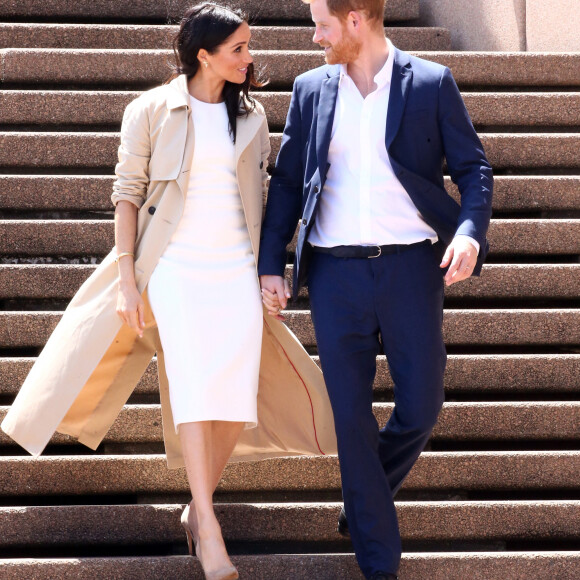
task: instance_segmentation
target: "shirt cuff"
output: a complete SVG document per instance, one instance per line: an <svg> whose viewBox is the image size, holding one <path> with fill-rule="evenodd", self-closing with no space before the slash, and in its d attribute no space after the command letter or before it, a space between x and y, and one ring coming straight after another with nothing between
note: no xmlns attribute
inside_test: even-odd
<svg viewBox="0 0 580 580"><path fill-rule="evenodd" d="M472 243L475 247L478 255L479 255L480 247L480 243L470 236L463 234L457 234L454 239L459 238L465 238Z"/></svg>

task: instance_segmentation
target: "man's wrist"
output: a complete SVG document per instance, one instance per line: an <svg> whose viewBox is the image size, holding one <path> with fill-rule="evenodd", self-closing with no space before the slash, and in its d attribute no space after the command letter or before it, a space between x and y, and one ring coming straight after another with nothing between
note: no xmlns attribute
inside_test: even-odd
<svg viewBox="0 0 580 580"><path fill-rule="evenodd" d="M454 240L459 238L463 238L471 243L475 248L478 255L480 250L480 246L479 242L472 237L468 235L464 234L457 234L454 238Z"/></svg>

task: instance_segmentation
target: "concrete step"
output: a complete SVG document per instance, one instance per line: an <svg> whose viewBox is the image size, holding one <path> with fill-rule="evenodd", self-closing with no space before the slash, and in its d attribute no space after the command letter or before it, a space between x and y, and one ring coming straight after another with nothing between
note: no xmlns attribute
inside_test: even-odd
<svg viewBox="0 0 580 580"><path fill-rule="evenodd" d="M113 210L110 198L115 177L100 175L79 176L73 175L0 175L0 190L5 194L0 197L0 209L21 210L56 210L60 211L105 210ZM494 211L499 212L569 210L577 210L580 206L580 176L496 176L494 180ZM459 195L448 176L445 182L448 191L459 201Z"/></svg>
<svg viewBox="0 0 580 580"><path fill-rule="evenodd" d="M448 399L459 396L463 398L471 396L494 398L498 396L516 398L523 400L529 397L543 397L552 399L563 394L568 397L580 392L580 354L537 354L531 355L519 354L517 355L448 355L445 379L445 388ZM0 395L7 397L15 396L29 371L35 359L31 357L0 357ZM381 355L377 357L377 374L374 386L377 393L386 396L391 396L393 386L385 356ZM136 395L154 395L158 394L157 364L154 358L134 391ZM319 357L313 356L313 360L319 365Z"/></svg>
<svg viewBox="0 0 580 580"><path fill-rule="evenodd" d="M524 580L530 578L544 578L573 579L580 565L580 552L568 551L554 552L461 552L421 553L403 553L400 569L401 577L407 580L466 580L488 580L492 578L501 578L505 580ZM21 580L28 577L37 580L53 580L57 578L73 578L77 580L93 580L97 578L112 580L150 580L154 578L170 578L174 580L191 580L202 575L197 559L184 556L150 557L138 557L47 559L21 558L0 560L0 570L4 580ZM357 565L353 554L278 554L274 555L241 555L231 557L242 577L254 580L291 580L311 578L322 580L358 580L363 578Z"/></svg>
<svg viewBox="0 0 580 580"><path fill-rule="evenodd" d="M580 415L580 402L505 402L499 403L483 402L481 403L445 403L431 438L436 441L460 441L513 442L530 440L535 441L573 441L580 440L580 432L578 428L578 419ZM149 404L147 405L126 405L104 439L104 443L149 443L163 441L161 410L159 405ZM393 403L375 403L372 408L380 426L385 425L392 411ZM53 444L75 443L70 437L58 434L51 440ZM9 445L13 443L8 436L0 431L0 445ZM0 407L0 417L4 416L9 407ZM580 453L575 460L579 467Z"/></svg>
<svg viewBox="0 0 580 580"><path fill-rule="evenodd" d="M119 144L119 134L99 132L0 132L0 167L11 168L45 168L53 171L64 168L74 168L110 170L112 172L117 161L117 152ZM482 133L480 137L485 149L489 161L495 170L510 169L573 169L580 170L580 133L524 133L520 134ZM274 162L279 150L281 139L281 133L273 133L271 137L272 151L270 157L270 168Z"/></svg>
<svg viewBox="0 0 580 580"><path fill-rule="evenodd" d="M88 127L103 125L120 127L124 108L141 93L136 91L53 91L31 90L0 91L0 123L4 125L53 127L64 126ZM463 96L472 119L476 127L530 127L533 131L537 127L575 127L580 117L580 93L560 93L552 92L530 93L499 93L465 92ZM290 92L261 92L254 94L265 108L271 129L281 130L284 125L290 100Z"/></svg>
<svg viewBox="0 0 580 580"><path fill-rule="evenodd" d="M14 48L72 48L131 49L161 49L170 47L174 36L179 27L167 25L152 25L74 24L5 23L0 23L0 46ZM312 40L314 30L313 26L252 26L251 50L311 50L318 46ZM404 50L443 51L451 49L450 33L447 29L439 27L385 27L385 33L397 47Z"/></svg>
<svg viewBox="0 0 580 580"><path fill-rule="evenodd" d="M108 253L114 245L114 232L112 220L0 220L0 255L39 256L102 256ZM571 255L580 254L580 219L563 219L553 220L531 219L494 219L491 223L489 234L492 254L496 256L512 255ZM288 249L293 250L295 246L291 244Z"/></svg>
<svg viewBox="0 0 580 580"><path fill-rule="evenodd" d="M445 310L443 332L446 345L514 346L566 345L580 345L580 309L544 309L530 310L498 309L494 310ZM316 345L314 333L309 311L288 311L285 317L289 326L304 345L312 346Z"/></svg>
<svg viewBox="0 0 580 580"><path fill-rule="evenodd" d="M187 493L189 488L184 469L168 471L164 455L130 455L83 456L0 457L0 496L16 497L25 493L29 496L129 494L134 495ZM580 451L516 451L478 452L424 452L403 484L403 489L410 491L525 491L559 490L563 493L576 489L577 484L576 475L580 466ZM336 456L316 458L309 457L274 459L265 461L229 463L217 490L218 495L225 493L292 493L340 490L340 472Z"/></svg>
<svg viewBox="0 0 580 580"><path fill-rule="evenodd" d="M580 285L580 264L489 264L484 266L483 276L477 278L473 278L463 284L457 284L446 288L446 297L451 298L465 298L470 299L483 298L492 300L509 299L525 300L530 299L572 299L577 298ZM70 264L11 264L0 265L0 299L70 299L82 284L97 266ZM287 266L286 277L292 280L292 266ZM303 288L299 295L305 298L308 296L307 289Z"/></svg>
<svg viewBox="0 0 580 580"><path fill-rule="evenodd" d="M580 309L535 309L445 310L443 328L444 338L447 345L514 346L580 345ZM61 317L61 312L42 312L0 311L0 347L6 349L39 347L44 344ZM305 346L314 346L316 343L309 310L290 310L286 312L287 324Z"/></svg>
<svg viewBox="0 0 580 580"><path fill-rule="evenodd" d="M25 18L29 20L33 17L42 21L46 18L88 21L142 21L154 21L165 22L169 19L179 19L191 4L190 0L172 0L168 2L160 2L156 0L137 0L124 5L106 0L55 0L49 3L39 2L35 0L4 1L0 7L0 18L8 20L12 17ZM308 6L300 2L266 2L262 0L222 0L222 4L241 9L248 13L253 22L266 20L285 21L310 21L310 11ZM388 0L385 12L385 19L394 21L415 19L419 17L419 0Z"/></svg>
<svg viewBox="0 0 580 580"><path fill-rule="evenodd" d="M154 505L61 506L51 507L0 507L0 535L3 547L26 546L30 548L41 546L113 545L117 546L180 543L184 543L184 534L179 519L183 506L179 504ZM553 541L564 540L577 542L580 525L580 501L563 501L417 502L398 503L397 509L403 541L522 541L548 537ZM336 532L336 522L342 503L260 503L256 504L218 504L215 509L226 541L255 542L339 542L348 545Z"/></svg>
<svg viewBox="0 0 580 580"><path fill-rule="evenodd" d="M62 85L112 87L151 87L166 80L170 72L168 64L174 62L172 51L166 50L62 49L7 49L2 53L4 84L30 85L35 84L55 86ZM580 76L575 73L580 66L580 53L431 52L419 52L414 54L450 67L460 87L527 87L580 87ZM265 70L270 81L270 88L290 90L296 76L324 64L324 56L320 50L312 51L254 51L255 65Z"/></svg>
<svg viewBox="0 0 580 580"><path fill-rule="evenodd" d="M452 299L467 299L472 300L481 299L494 300L517 299L523 305L527 299L577 299L580 286L580 264L539 264L535 265L527 264L514 265L510 264L485 264L481 277L474 277L462 284L457 284L445 288L445 294L449 304L452 304ZM26 286L30 277L26 277L26 281L19 285L15 285L12 294L16 296L22 296L17 292L22 292ZM308 289L303 287L298 295L303 298L308 298ZM287 267L286 277L291 284L292 278L292 267ZM2 269L0 265L0 298L2 295ZM7 273L6 280L10 282L18 278ZM46 288L43 282L38 283L38 288Z"/></svg>

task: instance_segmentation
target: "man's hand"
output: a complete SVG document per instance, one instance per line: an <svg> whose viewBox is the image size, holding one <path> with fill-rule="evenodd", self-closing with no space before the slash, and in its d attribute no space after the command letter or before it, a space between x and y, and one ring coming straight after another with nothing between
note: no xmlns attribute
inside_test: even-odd
<svg viewBox="0 0 580 580"><path fill-rule="evenodd" d="M291 295L288 283L282 276L269 275L260 276L260 281L262 296L262 300L269 314L282 322L284 318L280 311L287 307L287 302Z"/></svg>
<svg viewBox="0 0 580 580"><path fill-rule="evenodd" d="M476 247L472 244L466 236L456 236L447 249L440 265L441 268L449 267L444 279L447 287L455 283L469 278L472 274L476 264L478 255Z"/></svg>

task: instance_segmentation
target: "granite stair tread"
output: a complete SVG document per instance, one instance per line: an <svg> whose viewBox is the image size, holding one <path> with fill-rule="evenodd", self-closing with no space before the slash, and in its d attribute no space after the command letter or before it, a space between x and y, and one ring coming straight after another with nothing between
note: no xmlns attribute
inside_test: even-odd
<svg viewBox="0 0 580 580"><path fill-rule="evenodd" d="M559 395L574 396L580 393L580 385L577 379L580 374L580 354L452 354L448 356L445 384L447 396L486 396L493 400L499 396L510 397L525 401L527 397L543 396L552 400ZM0 357L0 395L8 398L16 395L36 357ZM135 391L135 395L158 395L157 361L153 358ZM381 395L392 394L392 383L385 356L380 354L377 358L377 373L374 388ZM318 356L312 356L313 360L320 365Z"/></svg>
<svg viewBox="0 0 580 580"><path fill-rule="evenodd" d="M535 402L486 402L477 403L465 402L449 402L444 405L432 435L433 441L463 441L512 442L529 440L534 441L580 441L580 432L578 428L578 418L580 414L580 402L567 401ZM104 439L104 443L142 443L159 442L163 441L162 432L161 409L157 404L137 405L125 406ZM379 424L385 425L393 408L393 403L374 403L374 413ZM51 442L57 444L76 442L66 435L56 434ZM5 433L0 431L0 445L12 443ZM0 406L0 417L4 416L9 408ZM575 460L578 466L579 454Z"/></svg>
<svg viewBox="0 0 580 580"><path fill-rule="evenodd" d="M190 0L171 0L167 2L160 2L156 0L134 0L130 3L120 3L107 0L54 0L50 3L40 2L36 0L5 0L0 7L0 18L5 19L12 17L24 17L30 20L32 15L42 22L44 18L87 20L141 21L152 20L164 22L168 19L180 18L184 12L191 4ZM247 12L253 20L298 21L310 22L310 11L308 6L298 2L273 2L261 0L222 0L224 4ZM419 0L388 0L385 11L385 19L393 21L415 19L419 17Z"/></svg>
<svg viewBox="0 0 580 580"><path fill-rule="evenodd" d="M94 495L139 495L188 494L188 483L183 469L168 471L164 455L146 454L110 454L104 455L53 455L37 458L4 456L0 458L0 466L4 475L0 487L0 497L6 498L20 495L50 497L62 495L80 497ZM560 493L565 490L573 491L580 462L580 451L482 451L424 452L401 489L406 491L463 494L473 491L513 493L519 491ZM303 457L228 464L215 495L219 501L220 494L249 493L261 493L265 499L273 494L300 494L324 491L340 492L340 473L336 457Z"/></svg>
<svg viewBox="0 0 580 580"><path fill-rule="evenodd" d="M443 333L447 345L511 346L516 345L523 346L576 345L580 344L580 309L568 308L506 309L447 309L444 314ZM18 311L0 311L0 344L5 348L35 348L43 345L63 315L59 312L36 311L32 312ZM288 310L285 315L288 326L305 346L316 346L310 312L305 310Z"/></svg>
<svg viewBox="0 0 580 580"><path fill-rule="evenodd" d="M403 552L400 573L406 580L466 580L488 580L492 578L550 578L573 579L580 564L580 551L535 551L491 552L461 551L457 552ZM186 556L143 556L138 557L46 558L25 558L0 560L0 571L4 580L20 580L24 577L33 577L37 580L53 580L58 577L67 580L93 580L100 577L109 580L149 580L153 578L170 578L174 580L189 580L202 574L197 560ZM233 556L232 560L243 576L255 580L294 580L307 577L328 578L334 580L363 580L353 554L338 553L326 554L278 554L274 557L265 555L245 555Z"/></svg>
<svg viewBox="0 0 580 580"><path fill-rule="evenodd" d="M161 49L169 47L179 26L163 24L154 25L120 24L0 23L0 46L15 48L66 48ZM295 26L252 26L251 46L253 50L311 50L316 46L313 42L313 26ZM397 47L403 50L451 50L451 42L449 30L439 27L428 27L407 26L403 27L385 27L385 33ZM34 30L34 36L29 35L32 26Z"/></svg>
<svg viewBox="0 0 580 580"><path fill-rule="evenodd" d="M23 220L13 219L0 222L0 255L39 256L103 256L109 253L114 244L114 225L111 219L89 220L65 220L53 219ZM491 255L571 255L580 254L580 219L493 219L489 232ZM288 247L293 250L293 245Z"/></svg>
<svg viewBox="0 0 580 580"><path fill-rule="evenodd" d="M462 298L498 300L507 299L576 299L580 285L580 264L485 264L482 277L473 278L464 284L454 285L445 289L447 298ZM96 266L79 264L0 264L0 299L12 298L71 299L80 286L95 270ZM291 281L293 269L291 265L286 267L286 277ZM308 297L307 288L302 288L299 295L302 299Z"/></svg>
<svg viewBox="0 0 580 580"><path fill-rule="evenodd" d="M184 504L126 505L31 506L25 509L18 507L0 507L0 532L4 546L33 546L100 545L141 545L183 542L183 531L179 519ZM475 541L537 539L548 535L552 541L575 539L580 522L580 500L524 500L518 501L423 501L397 502L397 509L403 541L417 541L452 540ZM216 514L221 524L225 541L252 542L337 542L348 545L336 532L336 520L342 504L333 502L244 503L216 504Z"/></svg>
<svg viewBox="0 0 580 580"><path fill-rule="evenodd" d="M77 125L81 128L102 125L119 128L125 107L140 95L141 91L99 91L35 90L0 90L0 124L7 126L38 126L45 128ZM505 127L507 132L510 127L525 127L534 131L541 131L543 127L573 128L577 126L580 115L580 93L570 92L464 92L463 97L473 122L478 128L493 127ZM287 92L259 91L254 95L265 108L270 128L280 130L285 122L291 94Z"/></svg>
<svg viewBox="0 0 580 580"><path fill-rule="evenodd" d="M115 132L99 132L91 131L81 132L1 131L0 136L0 167L11 168L27 168L31 166L55 172L64 168L79 168L88 172L92 169L106 170L112 173L116 164L120 135ZM538 169L555 171L564 169L573 169L577 173L580 169L580 133L482 133L480 137L489 161L496 170L515 169ZM281 133L272 133L271 140L270 168L280 149Z"/></svg>
<svg viewBox="0 0 580 580"><path fill-rule="evenodd" d="M100 211L113 209L110 198L115 176L103 175L19 175L0 174L0 188L5 195L0 196L0 210L95 210ZM522 212L560 210L572 210L580 208L580 167L577 175L530 176L520 175L494 177L494 194L493 203L495 212ZM459 201L459 194L448 176L445 181L446 188Z"/></svg>
<svg viewBox="0 0 580 580"><path fill-rule="evenodd" d="M95 87L106 85L110 87L152 87L168 79L171 72L172 52L168 50L68 49L11 48L0 51L0 57L3 67L3 84L33 85L68 85ZM411 53L451 68L458 85L463 88L472 87L538 87L544 90L548 87L580 87L580 77L576 72L580 66L580 52L560 53L523 53L431 51ZM270 50L253 52L256 66L265 70L270 81L269 88L290 90L296 76L324 64L324 57L320 50L302 51L285 51Z"/></svg>

